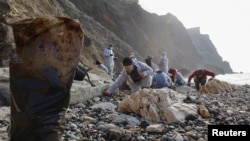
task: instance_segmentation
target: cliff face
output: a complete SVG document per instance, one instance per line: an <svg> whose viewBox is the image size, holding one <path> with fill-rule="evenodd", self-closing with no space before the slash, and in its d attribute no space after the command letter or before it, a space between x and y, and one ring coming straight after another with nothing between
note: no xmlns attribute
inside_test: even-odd
<svg viewBox="0 0 250 141"><path fill-rule="evenodd" d="M154 56L153 61L156 65L159 63L160 55L162 51L166 51L169 59L170 67L176 67L180 69L184 68L190 70L196 68L199 62L194 60L200 60L198 52L196 51L188 34L186 30L180 21L174 16L170 14L163 16L158 16L154 14L151 14L145 11L136 3L128 3L123 1L111 0L105 0L101 1L97 0L94 0L90 3L86 0L79 1L75 0L71 0L81 11L85 13L96 21L102 25L108 30L115 34L121 40L126 43L131 47L125 49L125 46L116 42L111 38L107 38L108 42L112 42L115 46L121 50L121 56L128 56L131 51L135 52L136 57L140 60L144 60L148 55ZM186 57L193 61L186 62ZM191 48L191 52L189 51ZM102 46L103 49L103 43Z"/></svg>
<svg viewBox="0 0 250 141"><path fill-rule="evenodd" d="M31 18L39 16L64 16L79 20L85 32L84 43L81 54L81 59L84 64L89 67L93 67L96 59L97 59L103 62L103 53L104 47L111 42L115 47L114 51L119 60L116 62L117 72L121 70L122 67L120 62L124 56L129 56L130 52L134 52L138 60L144 61L147 55L155 56L152 61L156 66L159 62L161 51L166 51L169 59L169 67L174 67L184 71L189 72L197 68L206 68L214 70L217 73L230 73L231 69L229 64L227 62L223 62L221 57L217 52L211 41L199 39L204 48L197 48L198 46L195 41L197 38L189 33L178 19L170 13L164 16L160 16L153 14L147 12L140 7L137 0L91 0L91 2L88 0L45 0L41 1L37 0L32 1L26 0L7 0L7 2L10 6L10 10L5 14L4 18L9 24L27 18ZM205 48L204 45L209 46L209 48ZM212 53L214 55L208 55Z"/></svg>
<svg viewBox="0 0 250 141"><path fill-rule="evenodd" d="M188 28L188 33L189 33L195 47L202 59L201 62L203 62L204 66L211 70L216 72L219 73L232 73L232 70L228 62L227 61L223 61L222 57L219 55L215 47L209 37L209 35L204 34L200 34L200 28L190 28L189 30Z"/></svg>

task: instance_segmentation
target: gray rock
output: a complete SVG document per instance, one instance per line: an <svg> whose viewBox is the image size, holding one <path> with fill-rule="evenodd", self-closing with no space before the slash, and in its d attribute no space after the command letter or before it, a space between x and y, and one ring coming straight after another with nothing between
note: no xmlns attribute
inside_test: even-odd
<svg viewBox="0 0 250 141"><path fill-rule="evenodd" d="M118 141L123 137L125 133L124 130L123 130L119 128L115 128L117 129L114 128L112 129L110 129L109 134L109 138L110 140L114 140Z"/></svg>

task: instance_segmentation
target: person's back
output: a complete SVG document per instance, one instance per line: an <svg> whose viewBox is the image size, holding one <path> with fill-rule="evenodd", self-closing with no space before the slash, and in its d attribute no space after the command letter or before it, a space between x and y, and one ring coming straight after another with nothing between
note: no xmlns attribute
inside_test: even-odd
<svg viewBox="0 0 250 141"><path fill-rule="evenodd" d="M159 70L157 71L153 74L153 84L152 86L156 88L170 87L171 85L171 79L166 73Z"/></svg>
<svg viewBox="0 0 250 141"><path fill-rule="evenodd" d="M215 73L207 70L205 69L197 69L199 70L195 70L188 78L188 82L189 84L191 80L194 76L195 79L207 79L207 76L211 76L213 79L215 77Z"/></svg>
<svg viewBox="0 0 250 141"><path fill-rule="evenodd" d="M190 86L191 79L194 78L195 86L197 90L198 92L200 88L200 85L205 85L207 80L207 76L211 76L213 78L215 77L215 73L207 70L205 69L197 69L199 70L195 70L188 78L188 80L187 85Z"/></svg>

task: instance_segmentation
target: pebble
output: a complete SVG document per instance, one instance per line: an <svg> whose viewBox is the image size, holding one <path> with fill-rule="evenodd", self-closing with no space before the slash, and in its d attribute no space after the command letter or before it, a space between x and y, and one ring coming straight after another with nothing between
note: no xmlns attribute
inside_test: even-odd
<svg viewBox="0 0 250 141"><path fill-rule="evenodd" d="M146 141L150 140L163 141L207 141L207 125L212 124L235 125L250 125L250 88L248 85L244 85L236 91L231 93L213 94L201 94L197 92L188 93L190 97L195 99L196 104L203 103L211 114L211 118L205 119L200 117L196 118L189 118L184 121L175 123L161 122L163 123L153 123L146 121L138 115L131 113L120 113L115 110L115 108L119 102L127 93L127 91L121 91L119 95L114 95L111 97L99 96L89 100L85 103L71 104L67 113L66 118L67 119L65 132L62 138L63 141L106 141L111 140L132 141ZM0 120L0 140L7 141L7 135L6 130L9 123L9 119Z"/></svg>

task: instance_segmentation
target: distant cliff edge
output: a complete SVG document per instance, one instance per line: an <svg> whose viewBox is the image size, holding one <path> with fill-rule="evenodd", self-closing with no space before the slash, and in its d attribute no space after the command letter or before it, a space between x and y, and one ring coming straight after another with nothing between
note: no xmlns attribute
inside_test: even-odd
<svg viewBox="0 0 250 141"><path fill-rule="evenodd" d="M6 22L9 24L27 18L31 18L39 16L66 16L78 20L81 24L85 32L84 43L81 54L81 59L84 64L89 67L93 67L95 60L103 61L103 49L107 44L112 43L115 47L114 51L119 60L115 63L117 67L116 71L120 71L122 67L120 62L124 56L129 56L130 52L134 52L138 60L144 61L145 58L149 55L154 56L153 61L155 69L159 62L161 52L166 50L169 61L169 67L174 67L179 69L186 75L195 69L200 68L206 68L215 72L218 74L231 73L233 72L228 61L224 61L218 53L209 36L200 34L199 27L190 29L186 29L174 14L168 13L167 15L161 16L145 11L138 3L138 0L62 0L40 1L36 1L22 0L25 2L18 2L14 0L0 0L1 3L9 4L4 12L0 12L1 16L0 15L1 22ZM1 61L6 59L11 50L5 51L5 47L10 48L11 43L3 47L3 43L10 42L14 39L6 38L2 38L6 40L0 40L0 49ZM5 34L1 33L1 37L7 35L7 29L4 24L1 24L0 28Z"/></svg>

